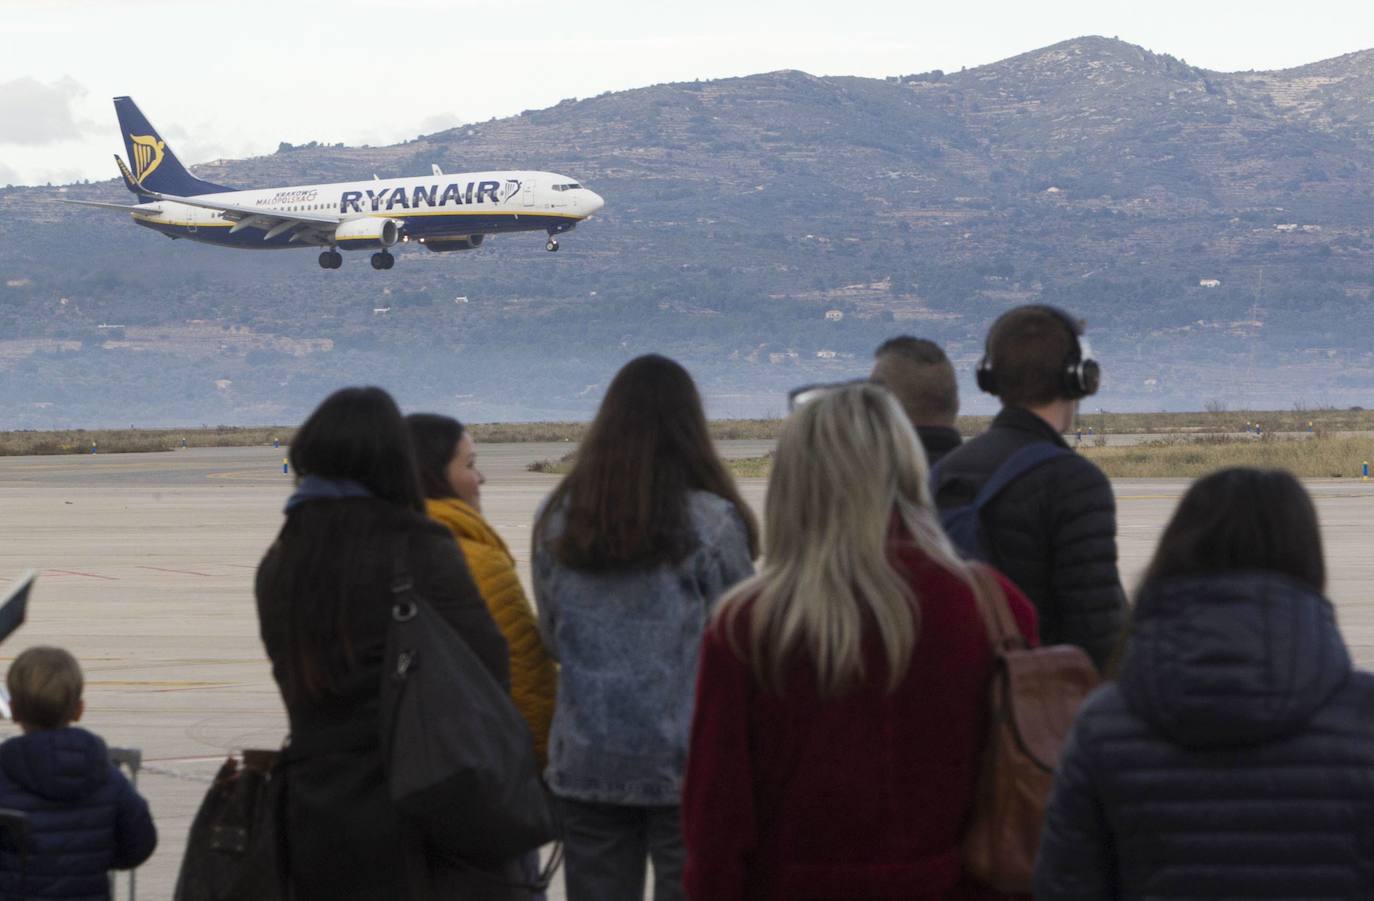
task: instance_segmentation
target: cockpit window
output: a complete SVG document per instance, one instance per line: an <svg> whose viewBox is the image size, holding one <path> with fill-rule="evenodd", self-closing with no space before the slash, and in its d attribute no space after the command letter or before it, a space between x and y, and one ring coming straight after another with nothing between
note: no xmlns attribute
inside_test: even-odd
<svg viewBox="0 0 1374 901"><path fill-rule="evenodd" d="M581 189L581 185L577 183L567 183L563 184L557 184L552 186L552 190L560 192Z"/></svg>

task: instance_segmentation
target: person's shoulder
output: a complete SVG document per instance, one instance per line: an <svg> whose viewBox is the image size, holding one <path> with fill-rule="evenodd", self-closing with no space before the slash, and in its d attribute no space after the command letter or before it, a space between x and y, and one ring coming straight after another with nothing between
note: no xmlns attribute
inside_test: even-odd
<svg viewBox="0 0 1374 901"><path fill-rule="evenodd" d="M1087 490L1111 492L1111 481L1096 463L1084 456L1071 450L1067 450L1047 464L1047 471L1053 473L1060 482L1070 482L1075 486L1083 490Z"/></svg>
<svg viewBox="0 0 1374 901"><path fill-rule="evenodd" d="M702 490L691 490L688 496L688 504L689 514L696 531L707 534L715 534L723 527L737 521L742 521L742 514L730 500L710 492Z"/></svg>
<svg viewBox="0 0 1374 901"><path fill-rule="evenodd" d="M994 424L989 428L953 449L940 460L939 467L942 483L963 478L974 478L979 479L989 476L1016 451L1035 440L1034 436L1020 430Z"/></svg>
<svg viewBox="0 0 1374 901"><path fill-rule="evenodd" d="M1326 705L1328 709L1338 713L1355 714L1344 718L1358 725L1361 731L1370 734L1374 734L1374 673L1361 669L1352 669L1349 677Z"/></svg>
<svg viewBox="0 0 1374 901"><path fill-rule="evenodd" d="M1099 735L1107 733L1117 734L1134 732L1144 727L1143 722L1131 708L1117 682L1105 681L1092 691L1081 705L1075 719L1075 727L1081 735Z"/></svg>
<svg viewBox="0 0 1374 901"><path fill-rule="evenodd" d="M963 442L951 450L941 458L940 465L944 471L959 469L974 461L982 460L1002 439L991 430L987 430Z"/></svg>
<svg viewBox="0 0 1374 901"><path fill-rule="evenodd" d="M725 515L734 510L734 505L725 498L706 490L693 489L688 492L688 504L693 511L708 515L720 516Z"/></svg>
<svg viewBox="0 0 1374 901"><path fill-rule="evenodd" d="M388 509L383 513L385 526L390 530L411 536L412 543L422 543L441 539L451 544L454 540L454 534L447 525L432 518L425 513L396 505L387 504Z"/></svg>

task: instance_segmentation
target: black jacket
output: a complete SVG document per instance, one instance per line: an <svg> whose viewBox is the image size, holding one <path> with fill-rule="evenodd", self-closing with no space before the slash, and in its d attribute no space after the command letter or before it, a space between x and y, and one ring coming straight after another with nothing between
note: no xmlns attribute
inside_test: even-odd
<svg viewBox="0 0 1374 901"><path fill-rule="evenodd" d="M418 592L456 629L496 678L508 686L508 650L472 580L461 553L448 530L420 514L369 497L312 501L289 513L280 535L259 566L256 585L261 634L286 704L292 738L292 755L305 757L289 766L287 783L290 869L297 899L401 899L421 896L409 890L416 870L439 886L434 897L500 899L508 896L459 867L446 865L424 851L422 840L407 832L386 795L378 724L382 664L391 604L391 576L395 537L404 535L410 572ZM288 607L312 589L311 567L322 565L345 568L350 589L353 664L336 693L313 701L291 690L287 663L292 653ZM508 877L520 875L510 862L477 862ZM309 547L329 547L332 552L317 558L306 552Z"/></svg>
<svg viewBox="0 0 1374 901"><path fill-rule="evenodd" d="M1015 582L1037 607L1042 644L1068 643L1083 647L1101 668L1116 646L1125 623L1126 603L1117 569L1115 500L1108 479L1093 463L1073 453L1040 465L1008 486L984 511L984 522L994 564ZM1041 417L1021 408L1006 408L994 419L990 429L944 457L935 490L937 506L942 509L968 505L999 465L1021 448L1040 441L1068 445Z"/></svg>
<svg viewBox="0 0 1374 901"><path fill-rule="evenodd" d="M1164 580L1140 596L1120 680L1099 690L1080 712L1057 773L1036 870L1036 898L1059 901L1150 898L1339 899L1374 898L1374 676L1353 670L1330 603L1308 587L1273 572L1238 572Z"/></svg>
<svg viewBox="0 0 1374 901"><path fill-rule="evenodd" d="M27 813L27 856L18 855L8 839L0 848L0 898L95 900L110 898L109 870L134 868L148 859L156 846L157 834L146 801L134 790L128 779L111 764L104 741L87 730L70 727L51 730L39 730L9 739L0 746L0 807ZM22 890L19 886L18 873L22 868L27 876Z"/></svg>
<svg viewBox="0 0 1374 901"><path fill-rule="evenodd" d="M927 456L928 467L933 467L952 451L958 448L962 442L962 437L956 428L944 426L924 426L916 426L917 435Z"/></svg>

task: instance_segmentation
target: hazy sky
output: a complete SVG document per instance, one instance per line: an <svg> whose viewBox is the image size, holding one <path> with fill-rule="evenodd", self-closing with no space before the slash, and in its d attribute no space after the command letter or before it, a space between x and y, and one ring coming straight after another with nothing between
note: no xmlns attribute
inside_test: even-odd
<svg viewBox="0 0 1374 901"><path fill-rule="evenodd" d="M977 66L1086 33L1114 36L1216 71L1287 68L1374 46L1374 2L1171 0L869 2L583 0L554 3L531 0L216 0L0 0L0 184L58 182L115 176L112 153L124 153L109 98L131 94L185 162L269 153L283 140L381 144L597 93L672 81L713 78L790 68L817 74L888 75Z"/></svg>

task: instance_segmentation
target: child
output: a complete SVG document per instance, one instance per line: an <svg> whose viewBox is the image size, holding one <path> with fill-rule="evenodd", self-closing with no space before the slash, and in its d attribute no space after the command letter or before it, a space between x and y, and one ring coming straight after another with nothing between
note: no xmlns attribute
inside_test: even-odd
<svg viewBox="0 0 1374 901"><path fill-rule="evenodd" d="M14 720L24 732L0 744L0 806L27 814L27 848L21 853L12 834L0 842L0 897L110 899L109 869L130 869L149 859L158 840L147 803L109 760L105 742L93 733L73 726L84 712L82 672L75 658L64 649L40 646L27 649L14 660L6 677Z"/></svg>

